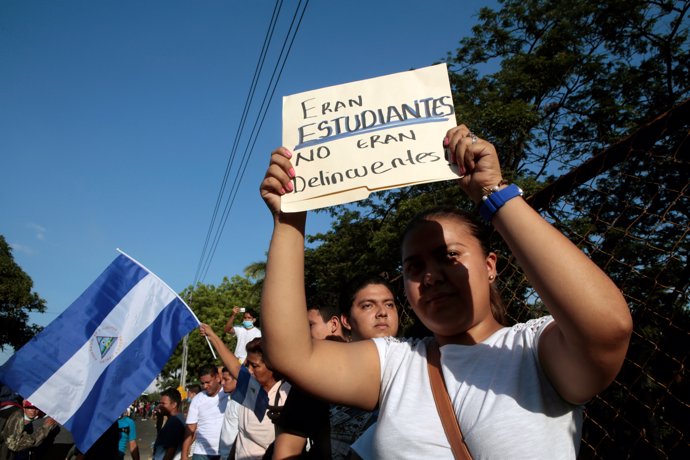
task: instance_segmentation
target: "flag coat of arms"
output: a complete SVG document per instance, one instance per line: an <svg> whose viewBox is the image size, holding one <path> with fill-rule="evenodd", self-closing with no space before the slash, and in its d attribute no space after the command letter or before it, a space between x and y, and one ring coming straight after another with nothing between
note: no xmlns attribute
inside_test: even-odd
<svg viewBox="0 0 690 460"><path fill-rule="evenodd" d="M167 361L182 337L199 325L199 321L182 299L159 278L127 255L121 253L82 295L39 334L13 355L0 369L0 380L44 412L66 427L72 434L79 451L84 452L116 421L119 416L153 381Z"/></svg>

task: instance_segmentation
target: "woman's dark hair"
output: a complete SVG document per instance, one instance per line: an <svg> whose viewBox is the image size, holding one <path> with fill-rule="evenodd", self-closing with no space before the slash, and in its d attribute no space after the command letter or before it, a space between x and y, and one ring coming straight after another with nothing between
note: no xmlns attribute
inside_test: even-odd
<svg viewBox="0 0 690 460"><path fill-rule="evenodd" d="M408 224L403 233L401 241L403 243L409 233L425 223L440 218L445 218L454 219L465 225L468 229L471 235L475 237L479 242L485 257L490 253L488 238L489 233L484 225L472 214L466 211L452 207L436 207L425 211L416 215ZM506 309L496 283L490 283L490 302L492 314L495 320L502 325L508 325Z"/></svg>
<svg viewBox="0 0 690 460"><path fill-rule="evenodd" d="M348 318L350 317L350 311L357 293L358 292L365 287L371 285L382 285L388 289L395 298L395 291L388 280L379 275L373 275L369 274L360 276L353 279L349 282L341 289L338 303L341 314ZM396 302L396 307L398 303Z"/></svg>
<svg viewBox="0 0 690 460"><path fill-rule="evenodd" d="M262 355L264 354L262 347L262 342L261 337L258 337L253 339L247 343L245 348L247 353L258 353Z"/></svg>

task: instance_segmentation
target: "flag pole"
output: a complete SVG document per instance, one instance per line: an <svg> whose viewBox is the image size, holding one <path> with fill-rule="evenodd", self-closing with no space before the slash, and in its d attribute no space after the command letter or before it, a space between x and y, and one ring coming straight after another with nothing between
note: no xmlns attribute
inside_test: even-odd
<svg viewBox="0 0 690 460"><path fill-rule="evenodd" d="M182 360L181 365L180 386L186 390L187 369L188 351L188 344L189 334L186 334L183 339ZM193 295L191 292L189 295L189 303L191 304L193 301Z"/></svg>

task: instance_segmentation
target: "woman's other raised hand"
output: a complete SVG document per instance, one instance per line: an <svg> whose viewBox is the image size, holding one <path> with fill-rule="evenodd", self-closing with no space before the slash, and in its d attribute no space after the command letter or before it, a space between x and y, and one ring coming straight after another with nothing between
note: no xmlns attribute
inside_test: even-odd
<svg viewBox="0 0 690 460"><path fill-rule="evenodd" d="M270 162L264 178L260 187L260 194L271 212L275 215L280 214L281 204L281 197L285 194L293 190L292 180L295 176L295 172L290 161L292 154L286 147L280 147L272 152Z"/></svg>

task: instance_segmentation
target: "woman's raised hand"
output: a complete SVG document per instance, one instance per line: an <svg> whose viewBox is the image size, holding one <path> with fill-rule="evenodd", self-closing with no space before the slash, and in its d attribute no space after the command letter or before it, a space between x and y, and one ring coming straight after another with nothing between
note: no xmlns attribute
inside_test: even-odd
<svg viewBox="0 0 690 460"><path fill-rule="evenodd" d="M447 132L444 142L444 146L449 152L450 156L449 161L458 165L458 171L460 175L459 184L472 200L477 203L481 201L481 197L486 193L483 189L489 189L499 184L503 180L497 154L493 145L487 141L479 138L471 132L467 126L461 124Z"/></svg>
<svg viewBox="0 0 690 460"><path fill-rule="evenodd" d="M208 324L202 323L199 326L199 331L201 335L205 337L215 335L215 333L211 327Z"/></svg>
<svg viewBox="0 0 690 460"><path fill-rule="evenodd" d="M271 212L275 215L280 213L282 195L293 190L293 185L291 180L296 176L290 160L292 153L284 147L280 147L272 152L268 169L260 187L260 194Z"/></svg>

